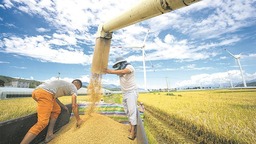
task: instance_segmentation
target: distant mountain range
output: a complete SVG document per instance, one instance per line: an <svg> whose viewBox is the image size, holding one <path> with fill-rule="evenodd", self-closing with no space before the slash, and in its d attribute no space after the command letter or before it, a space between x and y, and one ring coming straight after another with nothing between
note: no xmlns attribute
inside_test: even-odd
<svg viewBox="0 0 256 144"><path fill-rule="evenodd" d="M103 84L102 87L110 90L121 90L120 86L119 86L112 84Z"/></svg>
<svg viewBox="0 0 256 144"><path fill-rule="evenodd" d="M251 86L256 86L256 79L249 81L246 82L246 85L250 87ZM242 83L238 83L240 84L235 85L235 87L243 87L245 85Z"/></svg>
<svg viewBox="0 0 256 144"><path fill-rule="evenodd" d="M87 88L89 84L88 82L82 82L83 87L86 87Z"/></svg>
<svg viewBox="0 0 256 144"><path fill-rule="evenodd" d="M119 88L121 87L113 84L102 84L102 87L109 90L114 91L120 91L121 89ZM82 83L84 88L85 86L87 88L89 84L88 82L84 82Z"/></svg>
<svg viewBox="0 0 256 144"><path fill-rule="evenodd" d="M36 80L32 80L20 79L0 75L0 87L2 82L3 84L4 82L4 86L6 86L10 85L11 82L15 80L30 82L29 88L34 88L42 83L42 82ZM109 90L114 91L119 91L121 90L120 85L108 84L102 84L102 87ZM246 83L248 87L256 86L256 79L249 81L246 82ZM82 82L83 86L87 88L89 84L88 82ZM238 83L240 84L236 84L235 87L243 87L243 83ZM139 88L139 90L144 90L141 88ZM229 85L228 83L225 85Z"/></svg>
<svg viewBox="0 0 256 144"><path fill-rule="evenodd" d="M41 84L42 82L34 80L29 80L17 78L7 77L9 76L4 76L0 75L0 86L11 86L12 81L27 82L29 82L29 88L34 88Z"/></svg>
<svg viewBox="0 0 256 144"><path fill-rule="evenodd" d="M33 80L19 79L6 76L0 75L0 87L1 85L4 86L10 86L12 81L14 81L18 80L22 82L30 82L30 83L29 87L32 88L34 88L41 84L42 82L35 80ZM121 89L119 88L121 87L113 84L103 84L102 87L109 90L116 91L120 91ZM87 88L89 84L88 82L82 82L84 88L85 87Z"/></svg>

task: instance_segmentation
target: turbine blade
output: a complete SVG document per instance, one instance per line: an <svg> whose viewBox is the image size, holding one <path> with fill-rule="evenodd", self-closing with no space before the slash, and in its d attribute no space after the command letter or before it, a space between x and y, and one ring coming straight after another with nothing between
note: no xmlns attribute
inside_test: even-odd
<svg viewBox="0 0 256 144"><path fill-rule="evenodd" d="M125 47L121 47L124 48L143 48L140 46L123 46Z"/></svg>
<svg viewBox="0 0 256 144"><path fill-rule="evenodd" d="M146 40L148 36L149 30L148 30L145 37L144 38L143 45L142 45L144 48Z"/></svg>
<svg viewBox="0 0 256 144"><path fill-rule="evenodd" d="M114 46L111 48L143 48L140 46Z"/></svg>
<svg viewBox="0 0 256 144"><path fill-rule="evenodd" d="M236 59L237 59L237 57L231 53L231 52L226 49L225 49L228 53Z"/></svg>

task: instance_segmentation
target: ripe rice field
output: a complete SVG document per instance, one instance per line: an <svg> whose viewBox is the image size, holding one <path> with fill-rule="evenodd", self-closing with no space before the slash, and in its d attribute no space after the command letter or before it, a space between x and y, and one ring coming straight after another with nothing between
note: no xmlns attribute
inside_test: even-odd
<svg viewBox="0 0 256 144"><path fill-rule="evenodd" d="M242 89L238 90L212 90L190 91L182 91L172 92L168 94L163 92L147 93L139 93L139 101L144 103L146 110L144 114L144 123L145 129L149 142L153 144L158 143L228 143L256 143L256 89ZM36 102L31 98L14 98L12 99L0 100L0 122L23 116L36 112ZM122 99L121 95L116 94L111 96L103 97L105 102L114 103L121 103ZM65 104L69 104L71 101L71 97L66 96L59 99ZM78 101L88 101L88 96L78 96Z"/></svg>
<svg viewBox="0 0 256 144"><path fill-rule="evenodd" d="M12 98L8 99L0 100L0 122L2 122L8 120L14 119L16 118L25 116L36 112L36 108L37 104L32 98L33 97L25 97L23 98ZM58 99L64 104L70 104L71 102L71 96L65 96ZM88 101L88 98L90 97L84 96L78 96L77 99L79 101Z"/></svg>
<svg viewBox="0 0 256 144"><path fill-rule="evenodd" d="M171 141L175 143L256 143L256 89L245 89L241 90L221 90L193 91L173 92L167 96L167 93L148 93L140 94L139 101L143 101L146 109L144 120L147 126L147 127L158 143L167 143Z"/></svg>

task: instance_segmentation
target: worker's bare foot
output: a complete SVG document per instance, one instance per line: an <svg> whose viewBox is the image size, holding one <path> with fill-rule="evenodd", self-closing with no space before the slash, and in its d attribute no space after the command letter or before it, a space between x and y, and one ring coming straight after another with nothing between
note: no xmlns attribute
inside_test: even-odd
<svg viewBox="0 0 256 144"><path fill-rule="evenodd" d="M127 137L131 140L134 140L136 138L136 134L134 133L129 133L131 134Z"/></svg>
<svg viewBox="0 0 256 144"><path fill-rule="evenodd" d="M55 137L54 133L53 135L46 136L45 140L43 141L46 143L50 142L51 140L55 138Z"/></svg>

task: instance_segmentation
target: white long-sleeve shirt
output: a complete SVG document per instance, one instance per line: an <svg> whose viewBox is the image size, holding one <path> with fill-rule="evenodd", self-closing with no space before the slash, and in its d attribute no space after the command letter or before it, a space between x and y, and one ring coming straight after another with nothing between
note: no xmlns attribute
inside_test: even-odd
<svg viewBox="0 0 256 144"><path fill-rule="evenodd" d="M121 89L124 93L125 92L133 90L136 90L137 88L136 82L135 79L135 70L133 66L132 65L128 65L125 67L129 69L131 73L120 76L119 75L120 81Z"/></svg>

